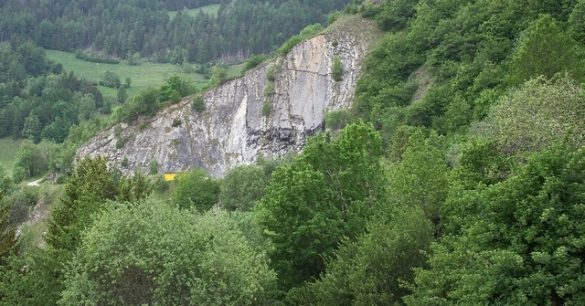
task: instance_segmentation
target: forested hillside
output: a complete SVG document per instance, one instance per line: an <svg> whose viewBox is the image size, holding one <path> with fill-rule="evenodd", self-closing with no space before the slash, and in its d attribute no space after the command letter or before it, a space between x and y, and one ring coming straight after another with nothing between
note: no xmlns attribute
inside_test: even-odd
<svg viewBox="0 0 585 306"><path fill-rule="evenodd" d="M68 134L70 126L78 124L80 119L93 117L96 111L104 108L102 95L97 89L95 85L77 79L73 73L63 73L61 65L50 62L46 57L43 49L36 47L31 43L22 44L15 48L7 43L0 43L0 50L0 107L0 137L11 136L18 138L23 137L38 142L42 137L57 142L62 142Z"/></svg>
<svg viewBox="0 0 585 306"><path fill-rule="evenodd" d="M33 1L8 0L0 8L0 41L10 41L14 43L33 41L40 47L65 51L85 50L85 52L126 59L136 55L162 62L182 63L186 61L202 63L223 57L243 59L254 53L269 53L308 24L326 21L327 15L334 10L343 8L350 0L312 1L282 0L276 1L238 0L129 0L71 1L67 0ZM188 9L199 8L209 4L221 4L217 17L206 13L202 10L194 16L181 12L184 8ZM170 11L180 11L170 18Z"/></svg>
<svg viewBox="0 0 585 306"><path fill-rule="evenodd" d="M234 168L222 179L210 178L201 169L179 174L175 183L164 182L153 163L149 177L139 173L125 178L102 158L80 160L68 177L40 245L15 236L15 229L39 194L33 189L18 189L4 179L0 217L0 303L4 305L519 305L585 305L585 102L583 61L585 54L585 0L541 1L490 0L388 0L384 1L355 1L345 9L345 14L358 14L376 21L385 34L368 57L352 109L327 113L325 121L326 130L310 139L302 153L279 160L259 159L258 164ZM135 102L136 107L153 105L161 91L145 93ZM15 59L33 77L58 68L47 62L38 71ZM164 84L170 91L182 88L176 78ZM21 53L18 48L4 47L10 53Z"/></svg>

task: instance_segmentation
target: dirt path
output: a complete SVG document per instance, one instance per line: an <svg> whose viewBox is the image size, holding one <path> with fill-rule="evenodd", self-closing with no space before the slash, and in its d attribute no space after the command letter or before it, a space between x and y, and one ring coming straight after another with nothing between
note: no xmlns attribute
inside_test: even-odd
<svg viewBox="0 0 585 306"><path fill-rule="evenodd" d="M32 182L27 183L26 185L28 186L35 187L39 187L41 182L43 181L43 178L41 178Z"/></svg>

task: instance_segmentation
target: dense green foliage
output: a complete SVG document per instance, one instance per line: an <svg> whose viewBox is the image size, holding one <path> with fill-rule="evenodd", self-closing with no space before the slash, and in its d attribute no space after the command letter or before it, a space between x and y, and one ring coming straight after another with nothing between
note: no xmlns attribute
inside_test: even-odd
<svg viewBox="0 0 585 306"><path fill-rule="evenodd" d="M16 243L15 231L10 224L10 206L5 206L0 207L0 264L4 262L6 257L8 256L13 249ZM4 190L0 190L0 203L3 204L2 200L4 196Z"/></svg>
<svg viewBox="0 0 585 306"><path fill-rule="evenodd" d="M585 112L585 98L582 87L566 75L551 81L541 77L527 82L511 94L504 96L491 107L485 121L474 128L477 134L490 137L500 146L500 150L507 152L530 152L539 150L551 145L555 141L567 137L573 145L579 147L585 145L585 132L581 123Z"/></svg>
<svg viewBox="0 0 585 306"><path fill-rule="evenodd" d="M238 227L237 222L226 213L210 213L202 215L179 210L165 203L147 202L139 205L120 205L109 209L96 220L94 226L83 235L83 241L67 273L60 305L92 304L97 305L140 305L149 304L172 305L253 305L265 303L273 292L276 274L268 267L266 256L256 250Z"/></svg>
<svg viewBox="0 0 585 306"><path fill-rule="evenodd" d="M302 155L291 164L283 166L275 171L263 197L257 207L261 224L266 227L268 236L272 239L276 247L272 255L273 264L281 279L281 287L288 289L317 276L324 268L323 256L330 256L343 236L355 236L363 231L367 219L377 207L384 197L384 178L379 164L381 155L381 139L369 125L361 123L348 126L335 141L327 134L322 134L311 139Z"/></svg>
<svg viewBox="0 0 585 306"><path fill-rule="evenodd" d="M0 137L8 136L29 138L35 142L45 139L60 143L64 141L68 134L70 127L97 115L97 111L108 112L111 105L105 104L101 94L94 85L79 79L72 73L64 73L61 66L51 63L46 57L43 50L29 43L22 44L15 47L7 43L0 43Z"/></svg>
<svg viewBox="0 0 585 306"><path fill-rule="evenodd" d="M351 112L347 110L335 110L337 111L332 111L325 114L325 128L332 130L338 130L344 127L351 122L352 118Z"/></svg>
<svg viewBox="0 0 585 306"><path fill-rule="evenodd" d="M354 241L346 241L328 264L327 271L318 281L311 283L297 291L293 291L289 298L293 304L302 305L388 305L399 304L401 297L409 291L401 285L401 281L410 281L415 277L412 268L423 265L426 259L423 251L428 250L433 236L432 226L420 209L413 208L395 210L392 215L380 217L370 222L367 227L367 233L359 237Z"/></svg>
<svg viewBox="0 0 585 306"><path fill-rule="evenodd" d="M467 220L459 231L446 233L445 237L433 246L433 254L429 259L430 269L417 269L414 294L406 300L410 305L482 304L486 302L511 305L527 304L578 305L585 302L584 287L580 280L585 276L583 258L585 228L582 221L585 216L584 202L585 196L585 150L566 146L554 146L531 157L527 164L504 182L466 195L466 201L457 201L453 216L462 220ZM468 219L468 215L481 217Z"/></svg>
<svg viewBox="0 0 585 306"><path fill-rule="evenodd" d="M229 171L225 176L221 182L219 197L219 202L222 208L229 211L237 210L242 211L249 211L254 208L256 201L262 198L265 189L268 183L269 176L265 172L263 168L259 166L241 166Z"/></svg>
<svg viewBox="0 0 585 306"><path fill-rule="evenodd" d="M385 131L384 136L389 139L399 125L404 124L431 127L441 133L451 133L463 130L474 120L483 119L489 108L509 86L543 74L549 78L559 72L569 72L573 77L580 78L581 49L570 36L573 32L564 30L563 26L569 18L575 0L556 4L535 1L528 4L522 4L510 1L421 1L415 6L416 14L405 31L389 33L370 57L366 65L366 75L358 82L356 111ZM418 101L412 101L417 76L430 76L434 83L428 94L415 96ZM388 1L387 5L400 2ZM540 17L543 13L551 16Z"/></svg>
<svg viewBox="0 0 585 306"><path fill-rule="evenodd" d="M174 203L179 207L184 209L193 208L199 211L206 211L212 208L217 203L220 190L220 185L216 180L208 176L201 170L196 169L180 175L177 179L176 184L171 196Z"/></svg>
<svg viewBox="0 0 585 306"><path fill-rule="evenodd" d="M164 106L179 102L181 98L197 92L196 88L187 80L178 76L173 76L166 81L159 89L155 88L149 88L145 90L138 95L134 97L127 103L123 104L116 108L113 114L114 121L123 121L130 122L137 119L140 116L152 116Z"/></svg>
<svg viewBox="0 0 585 306"><path fill-rule="evenodd" d="M247 60L243 69L242 68L242 72L245 72L254 68L261 64L264 61L269 57L261 55L254 54Z"/></svg>
<svg viewBox="0 0 585 306"><path fill-rule="evenodd" d="M306 1L287 0L281 1L227 0L141 0L71 1L59 0L23 2L14 0L0 2L0 41L33 41L43 48L71 51L81 49L98 50L102 55L79 52L83 57L93 61L110 61L109 55L130 60L137 51L143 57L149 57L164 62L181 63L187 61L204 63L221 57L241 57L256 53L268 53L310 23L325 22L329 12L342 8L350 0ZM193 16L180 10L196 8L210 4L221 4L216 17L201 10ZM172 18L167 12L179 10Z"/></svg>
<svg viewBox="0 0 585 306"><path fill-rule="evenodd" d="M108 170L104 159L90 160L92 159L84 159L76 168L65 188L65 195L60 206L52 213L52 218L47 236L47 242L55 248L60 249L74 250L78 246L81 231L85 228L90 225L91 214L102 209L107 199L114 199L116 194L115 182L111 172Z"/></svg>
<svg viewBox="0 0 585 306"><path fill-rule="evenodd" d="M342 80L343 78L343 74L344 70L343 69L343 65L339 57L335 56L333 59L331 74L333 79L338 82Z"/></svg>
<svg viewBox="0 0 585 306"><path fill-rule="evenodd" d="M353 110L329 112L325 120L326 131L310 138L302 152L284 161L265 161L231 170L223 179L209 178L201 169L181 174L175 183L157 183L154 199L144 200L152 189L148 178L139 174L128 179L107 168L104 159L80 161L67 182L63 199L52 213L45 250L17 248L25 253L7 252L0 264L0 305L63 304L133 305L150 304L245 305L249 304L336 305L584 305L585 178L583 69L585 1L439 0L354 1L344 10L373 19L386 33L372 49L357 88ZM118 118L128 120L153 113L191 91L180 78L171 78L163 87L146 91L117 110ZM71 150L57 150L52 143L26 141L18 154L17 168L23 177L59 167L73 156ZM1 188L7 191L0 215L1 229L10 239L13 227L23 221L38 196L33 189L20 189L0 170ZM286 8L292 1L235 1L221 5L216 20L249 7ZM271 115L276 73L283 62L278 62L268 69L264 95L267 116ZM65 143L77 143L100 125L80 118L80 126L72 126ZM316 24L282 45L282 52L321 30ZM229 76L221 63L213 67L213 84L223 83ZM156 15L164 7L157 1L140 1L138 7ZM190 56L186 46L167 50L173 62ZM39 121L32 117L26 121L26 135L35 135ZM205 111L204 101L197 95L191 107L198 112ZM248 69L260 63L262 57L251 58ZM310 5L308 1L293 2L302 10ZM53 73L49 69L38 72L27 71L26 75ZM9 238L2 250L14 249ZM180 12L171 21L187 20ZM185 124L177 117L173 126ZM186 4L178 0L171 7Z"/></svg>
<svg viewBox="0 0 585 306"><path fill-rule="evenodd" d="M33 249L24 256L20 257L12 256L8 258L8 263L0 267L0 282L3 284L0 287L0 305L13 306L46 305L55 305L59 298L62 290L64 289L60 280L62 273L62 262L69 260L53 250L46 251L38 249Z"/></svg>

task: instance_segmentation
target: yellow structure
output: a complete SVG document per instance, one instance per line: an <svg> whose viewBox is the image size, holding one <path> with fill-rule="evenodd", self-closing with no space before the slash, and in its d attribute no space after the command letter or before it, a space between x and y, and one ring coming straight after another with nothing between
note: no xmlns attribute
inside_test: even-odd
<svg viewBox="0 0 585 306"><path fill-rule="evenodd" d="M175 181L178 174L176 173L165 173L164 176L164 180L168 182L171 181Z"/></svg>

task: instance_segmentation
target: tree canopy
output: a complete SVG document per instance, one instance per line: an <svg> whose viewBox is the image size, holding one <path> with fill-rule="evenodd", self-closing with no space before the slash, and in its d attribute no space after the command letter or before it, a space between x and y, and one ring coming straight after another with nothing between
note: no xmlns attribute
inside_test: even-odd
<svg viewBox="0 0 585 306"><path fill-rule="evenodd" d="M180 210L165 203L149 201L138 205L119 205L111 207L95 221L94 226L83 235L82 242L67 273L60 305L98 304L117 305L136 305L153 304L176 305L254 305L268 302L274 290L275 274L269 267L265 254L257 252L246 239L234 220L226 213L209 212L203 215Z"/></svg>

